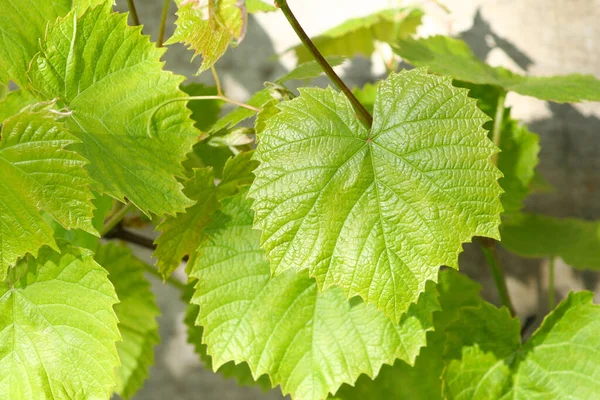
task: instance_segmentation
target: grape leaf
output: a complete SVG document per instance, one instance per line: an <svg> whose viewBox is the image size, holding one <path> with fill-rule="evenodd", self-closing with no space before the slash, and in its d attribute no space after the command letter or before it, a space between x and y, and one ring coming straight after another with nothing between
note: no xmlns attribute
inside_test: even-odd
<svg viewBox="0 0 600 400"><path fill-rule="evenodd" d="M378 310L368 306L357 298L348 302L339 288L318 292L315 281L302 272L289 271L272 278L269 266L259 245L259 234L252 229L253 214L243 192L234 197L224 201L223 211L206 231L209 238L198 250L198 255L190 271L190 276L199 280L191 303L201 306L197 324L204 327L204 339L216 369L228 361L247 362L255 378L268 373L273 385L281 385L283 393L299 399L321 399L345 382L353 382L362 373L372 376L376 375L383 364L391 363L397 358L412 363L425 342L426 332L431 329L431 312L438 308L432 284L402 319L399 325L394 324Z"/></svg>
<svg viewBox="0 0 600 400"><path fill-rule="evenodd" d="M320 35L312 39L315 45L324 56L344 56L349 58L357 55L370 56L375 50L375 41L393 43L399 39L408 37L416 32L417 27L421 24L422 10L411 8L396 8L381 11L364 17L350 19ZM293 48L299 64L314 60L311 54L302 44Z"/></svg>
<svg viewBox="0 0 600 400"><path fill-rule="evenodd" d="M246 9L243 3L236 0L209 1L205 6L200 5L198 0L187 1L177 0L178 9L177 13L176 28L174 34L165 44L171 44L180 42L185 44L194 51L194 58L201 54L203 58L198 74L212 67L225 52L229 46L234 40L241 41L245 34L247 19Z"/></svg>
<svg viewBox="0 0 600 400"><path fill-rule="evenodd" d="M35 256L39 248L46 245L58 250L54 241L52 229L39 212L43 211L68 230L78 228L90 233L98 235L91 223L93 213L92 194L87 187L91 182L83 167L86 163L84 159L74 152L66 150L66 146L76 143L77 139L64 130L62 124L56 122L51 114L43 108L37 111L31 109L6 120L2 126L0 146L0 169L2 173L0 184L2 195L0 200L0 281L4 280L8 268L27 253Z"/></svg>
<svg viewBox="0 0 600 400"><path fill-rule="evenodd" d="M505 220L501 228L501 245L510 251L521 256L538 258L551 257L559 257L574 268L600 270L600 222L594 221L586 221L573 218L558 218L536 214L519 214Z"/></svg>
<svg viewBox="0 0 600 400"><path fill-rule="evenodd" d="M182 194L182 186L174 177L184 174L181 163L198 137L183 101L167 104L157 109L164 101L185 97L178 87L182 78L162 70L161 56L165 51L156 47L140 34L142 27L128 27L125 14L110 14L103 6L88 10L80 19L72 13L50 28L40 53L33 59L30 74L32 85L41 96L48 99L58 99L58 104L67 110L66 126L83 142L72 147L91 162L86 168L97 184L96 189L123 201L125 197L145 214L154 213L160 216L181 211L193 203ZM148 135L148 120L156 112L149 127L152 135Z"/></svg>
<svg viewBox="0 0 600 400"><path fill-rule="evenodd" d="M160 312L157 306L149 283L144 276L145 264L135 257L129 248L112 244L97 247L94 259L107 270L120 302L114 308L119 321L118 327L122 337L122 341L116 343L121 365L116 371L116 379L117 383L115 392L125 399L130 399L142 386L148 375L149 368L154 362L154 347L159 341L158 325L156 319Z"/></svg>
<svg viewBox="0 0 600 400"><path fill-rule="evenodd" d="M283 76L276 81L278 84L282 84L290 80L303 80L308 79L315 78L323 74L323 68L316 61L312 60L303 63L299 65L294 69ZM331 67L335 67L341 65L346 59L345 57L337 56L330 56L324 58Z"/></svg>
<svg viewBox="0 0 600 400"><path fill-rule="evenodd" d="M440 264L455 267L463 244L475 235L497 238L500 208L498 179L500 173L488 159L496 150L481 126L487 119L463 89L453 88L448 78L429 75L421 68L392 75L380 83L374 110L374 124L370 131L360 124L350 104L343 95L330 89L303 89L299 98L280 104L281 112L272 117L258 144L256 159L261 162L249 195L255 199L256 227L262 230L262 243L274 273L278 274L290 269L308 269L323 290L333 285L340 286L349 298L358 294L369 303L374 304L397 322L424 289L427 280L435 280Z"/></svg>
<svg viewBox="0 0 600 400"><path fill-rule="evenodd" d="M236 126L241 122L250 118L256 114L255 111L245 108L239 107L218 120L213 126L211 130L212 133L217 132L223 129L232 128ZM255 93L246 103L247 104L261 109L266 103L273 99L273 98L269 89L264 89Z"/></svg>
<svg viewBox="0 0 600 400"><path fill-rule="evenodd" d="M501 67L492 67L479 60L463 40L442 36L434 36L422 39L403 38L394 45L395 52L408 62L418 67L428 66L432 72L454 77L461 80L475 83L499 86L508 91L512 91L543 100L558 102L600 101L600 80L591 75L585 75L573 74L564 76L542 77L535 77L519 75Z"/></svg>
<svg viewBox="0 0 600 400"><path fill-rule="evenodd" d="M367 84L361 88L354 88L353 93L364 107L370 112L368 113L373 113L374 106L377 95L377 84Z"/></svg>
<svg viewBox="0 0 600 400"><path fill-rule="evenodd" d="M0 398L13 400L44 399L108 399L115 384L115 369L119 364L115 342L120 338L113 306L118 300L106 272L93 260L91 251L63 246L61 255L47 248L41 250L37 260L29 260L27 273L13 284L7 282L0 284Z"/></svg>
<svg viewBox="0 0 600 400"><path fill-rule="evenodd" d="M203 100L199 101L192 101L188 102L187 106L192 112L191 118L195 121L195 125L201 132L208 132L213 124L219 119L219 115L221 111L223 102L218 100ZM218 95L217 88L213 86L209 86L199 83L192 83L190 84L182 85L181 89L190 96L213 96Z"/></svg>
<svg viewBox="0 0 600 400"><path fill-rule="evenodd" d="M7 93L5 98L0 102L0 123L4 122L8 118L19 113L26 107L33 104L37 103L38 101L33 95L26 91L19 89Z"/></svg>
<svg viewBox="0 0 600 400"><path fill-rule="evenodd" d="M39 42L44 36L48 23L54 22L57 17L66 15L71 9L75 8L80 12L93 5L104 4L111 4L106 0L21 0L17 1L9 0L0 0L0 25L2 29L2 35L0 35L0 84L13 80L21 87L25 87L28 83L26 72L33 57L39 50Z"/></svg>
<svg viewBox="0 0 600 400"><path fill-rule="evenodd" d="M276 11L279 9L271 5L266 3L261 0L246 0L246 5L248 13L267 12L271 12Z"/></svg>
<svg viewBox="0 0 600 400"><path fill-rule="evenodd" d="M252 152L247 152L228 159L224 166L222 179L216 187L214 181L214 176L210 168L195 170L194 177L185 183L185 194L190 198L197 201L195 205L187 209L185 213L165 219L156 229L163 232L154 243L158 246L153 255L157 260L157 265L160 272L166 277L172 273L180 264L183 257L192 254L204 239L204 229L212 219L213 213L220 208L220 200L236 195L241 187L250 185L254 177L252 173L258 163L252 159Z"/></svg>
<svg viewBox="0 0 600 400"><path fill-rule="evenodd" d="M433 313L434 331L427 332L427 346L422 348L413 367L399 359L393 366L383 366L378 376L373 380L365 375L361 376L354 385L344 384L336 394L335 398L341 400L360 400L364 399L379 400L400 399L413 400L433 400L442 398L442 384L441 377L445 366L442 358L445 342L445 330L450 323L456 320L461 309L481 304L483 300L479 294L481 287L476 283L452 269L440 271L437 287L438 299L441 309Z"/></svg>

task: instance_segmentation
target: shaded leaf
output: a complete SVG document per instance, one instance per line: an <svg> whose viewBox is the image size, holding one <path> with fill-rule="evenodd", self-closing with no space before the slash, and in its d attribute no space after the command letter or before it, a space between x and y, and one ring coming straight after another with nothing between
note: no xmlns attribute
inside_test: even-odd
<svg viewBox="0 0 600 400"><path fill-rule="evenodd" d="M38 100L30 93L23 90L19 89L12 91L8 92L4 98L0 102L0 123L3 123L6 119L19 113L28 106L38 102Z"/></svg>
<svg viewBox="0 0 600 400"><path fill-rule="evenodd" d="M275 81L280 84L284 83L290 80L304 80L318 77L324 73L323 69L316 61L312 60L303 63L299 65L294 69L282 77ZM331 67L335 67L341 65L347 58L340 56L329 56L324 58Z"/></svg>

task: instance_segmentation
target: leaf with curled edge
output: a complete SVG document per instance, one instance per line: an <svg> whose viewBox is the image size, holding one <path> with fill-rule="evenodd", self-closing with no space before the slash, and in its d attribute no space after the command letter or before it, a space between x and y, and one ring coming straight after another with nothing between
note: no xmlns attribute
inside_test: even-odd
<svg viewBox="0 0 600 400"><path fill-rule="evenodd" d="M398 358L412 364L420 349L425 343L427 332L432 329L432 312L438 309L434 286L431 282L417 304L413 305L397 325L393 323L380 311L355 298L348 302L338 287L320 293L315 281L302 272L288 271L272 278L269 266L259 245L259 234L252 229L253 214L244 192L225 200L222 211L206 231L209 239L200 246L190 269L190 277L199 280L191 302L201 307L196 323L204 328L203 338L215 369L230 361L247 362L255 378L268 373L273 386L280 385L284 394L290 393L293 399L315 400L325 398L329 392L335 392L342 383L353 383L362 372L370 376L376 376L382 365L392 363Z"/></svg>
<svg viewBox="0 0 600 400"><path fill-rule="evenodd" d="M501 207L499 196L501 189L496 180L502 175L490 161L490 156L497 151L481 125L489 119L466 94L466 90L453 87L449 78L430 75L422 68L394 74L379 84L375 102L373 128L367 129L359 122L348 100L341 94L331 89L303 89L299 98L279 104L281 112L271 118L261 135L255 157L260 163L249 194L255 200L253 207L256 212L255 227L262 230L261 246L266 251L273 273L279 274L291 269L307 269L322 290L338 285L349 298L358 295L397 321L419 297L428 280L435 280L441 264L455 267L463 244L475 236L498 238Z"/></svg>

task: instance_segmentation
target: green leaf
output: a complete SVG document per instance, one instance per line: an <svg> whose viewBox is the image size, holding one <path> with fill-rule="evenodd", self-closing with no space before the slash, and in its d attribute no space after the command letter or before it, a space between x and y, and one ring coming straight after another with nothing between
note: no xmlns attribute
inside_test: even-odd
<svg viewBox="0 0 600 400"><path fill-rule="evenodd" d="M204 326L204 339L216 369L228 361L247 362L255 378L268 373L274 386L281 385L283 393L298 399L321 399L345 382L354 382L362 372L370 376L376 375L383 364L391 363L397 358L412 363L425 342L426 332L431 329L431 312L438 308L432 285L402 319L400 325L395 325L382 313L356 298L348 303L341 290L334 288L325 292L319 292L315 281L303 273L290 271L271 278L269 265L259 245L259 235L252 227L253 214L243 192L239 195L224 202L223 211L206 231L209 238L198 250L197 258L191 268L190 276L199 280L192 302L200 306L197 324Z"/></svg>
<svg viewBox="0 0 600 400"><path fill-rule="evenodd" d="M159 341L158 325L156 319L160 312L156 304L149 282L144 276L145 264L134 256L129 248L112 244L99 246L95 255L95 260L107 270L120 302L114 308L119 321L118 327L122 337L122 341L116 343L121 365L116 371L117 384L115 392L125 399L130 399L142 386L148 375L149 368L154 362L154 347Z"/></svg>
<svg viewBox="0 0 600 400"><path fill-rule="evenodd" d="M37 112L29 110L6 120L2 126L0 146L0 168L2 175L0 182L0 213L2 221L0 225L0 281L4 280L8 268L27 253L36 256L38 249L46 245L58 250L54 241L52 229L39 212L43 211L66 229L79 229L98 235L91 223L93 209L91 201L93 195L87 187L91 182L83 167L86 163L84 159L74 152L65 149L68 145L72 145L78 141L63 129L62 124L56 122L51 114L42 108Z"/></svg>
<svg viewBox="0 0 600 400"><path fill-rule="evenodd" d="M372 114L377 95L377 84L372 84L368 83L362 88L353 88L353 93L357 98L362 105Z"/></svg>
<svg viewBox="0 0 600 400"><path fill-rule="evenodd" d="M374 109L374 123L370 132L359 122L350 104L343 95L330 89L303 89L299 98L280 104L281 112L272 118L267 129L262 133L256 155L261 164L255 171L256 179L250 191L256 213L255 227L262 230L262 243L274 273L279 274L289 269L308 269L322 290L334 285L342 288L347 297L359 296L382 310L397 322L424 289L427 280L435 280L440 265L455 267L463 244L476 235L498 238L500 203L499 172L489 159L496 150L481 126L487 119L464 90L452 87L448 78L429 75L422 68L395 74L380 83Z"/></svg>
<svg viewBox="0 0 600 400"><path fill-rule="evenodd" d="M39 101L30 93L24 90L18 89L7 93L5 98L0 102L0 123L3 123L6 119L19 113L26 107L33 104Z"/></svg>
<svg viewBox="0 0 600 400"><path fill-rule="evenodd" d="M343 56L349 58L360 54L369 57L375 50L375 41L393 43L402 38L408 37L415 33L417 28L421 23L423 13L420 9L408 8L397 8L380 11L364 17L350 19L338 26L312 39L315 45L324 56ZM314 60L311 54L302 44L293 48L298 58L298 64Z"/></svg>
<svg viewBox="0 0 600 400"><path fill-rule="evenodd" d="M58 103L69 114L66 121L69 130L83 142L72 147L91 162L86 168L97 183L96 189L124 202L125 197L145 214L154 213L160 216L182 211L193 203L182 194L182 185L174 178L183 174L181 163L198 137L183 101L173 102L160 107L165 101L184 98L184 94L178 89L182 78L162 70L161 57L165 50L156 47L140 34L142 27L128 27L125 14L110 14L103 6L87 11L80 19L71 13L49 29L41 51L33 60L30 75L32 85L43 98L58 99ZM147 130L149 119L155 111L150 127L150 137Z"/></svg>
<svg viewBox="0 0 600 400"><path fill-rule="evenodd" d="M224 166L222 178L216 187L214 181L214 176L210 168L195 170L194 177L185 183L185 194L190 198L197 201L195 205L187 209L185 213L165 219L156 229L163 232L154 243L158 246L153 255L157 260L157 265L160 272L166 277L172 273L180 264L182 259L186 255L191 255L205 239L204 229L212 219L214 212L220 208L220 200L236 195L241 187L250 185L254 177L252 171L257 167L257 162L252 160L253 152L247 152L228 159Z"/></svg>
<svg viewBox="0 0 600 400"><path fill-rule="evenodd" d="M276 81L278 84L282 84L288 81L293 80L304 80L318 77L324 73L322 67L316 61L312 60L312 61L305 62L299 65L293 70L289 72L285 75ZM324 58L331 67L335 67L341 65L346 59L345 57L337 56L330 56Z"/></svg>
<svg viewBox="0 0 600 400"><path fill-rule="evenodd" d="M216 123L219 118L223 103L223 101L215 100L188 101L187 108L192 111L191 117L195 122L196 128L203 132L208 132L212 126ZM213 96L218 95L217 88L213 86L209 86L199 83L192 83L190 84L182 85L181 89L190 96Z"/></svg>
<svg viewBox="0 0 600 400"><path fill-rule="evenodd" d="M250 118L256 114L256 112L246 108L238 107L233 111L218 120L213 126L211 130L212 133L225 129L235 127L241 122ZM273 98L269 89L264 89L255 93L246 103L247 104L256 107L261 108Z"/></svg>
<svg viewBox="0 0 600 400"><path fill-rule="evenodd" d="M17 1L9 0L0 0L0 25L2 29L2 35L0 35L0 84L6 84L9 80L13 80L21 87L25 87L28 83L26 73L33 57L39 50L39 42L44 36L48 23L52 23L60 16L64 16L72 9L76 9L80 12L93 5L103 4L107 5L113 3L106 0L21 0Z"/></svg>
<svg viewBox="0 0 600 400"><path fill-rule="evenodd" d="M245 33L247 21L246 8L238 4L238 0L209 1L207 5L202 6L200 0L193 0L189 1L177 0L178 9L177 13L176 28L174 34L165 44L171 44L180 42L185 44L195 53L194 58L201 54L203 59L198 74L212 67L225 52L229 46L234 40L241 41Z"/></svg>
<svg viewBox="0 0 600 400"><path fill-rule="evenodd" d="M246 0L246 5L248 13L267 12L273 12L278 10L279 9L274 6L266 3L260 0Z"/></svg>
<svg viewBox="0 0 600 400"><path fill-rule="evenodd" d="M48 248L41 250L37 261L29 261L27 274L13 284L7 283L0 284L0 398L13 400L46 399L108 399L115 384L115 369L119 364L115 342L120 338L113 306L118 300L107 274L93 259L90 251L66 247L61 249L62 256Z"/></svg>
<svg viewBox="0 0 600 400"><path fill-rule="evenodd" d="M561 257L567 264L579 269L591 269L596 270L600 269L600 222L579 220L574 218L559 218L535 214L521 214L513 216L505 221L501 228L501 245L511 252L526 257L542 258L547 257Z"/></svg>
<svg viewBox="0 0 600 400"><path fill-rule="evenodd" d="M401 399L412 400L433 400L442 398L442 383L441 378L444 368L444 363L442 358L445 342L445 329L449 324L457 319L459 311L463 308L479 305L483 301L479 294L481 287L470 279L454 270L449 269L440 271L437 287L438 299L441 309L433 313L434 331L427 332L427 347L422 348L413 366L399 360L392 366L383 366L378 376L373 380L365 375L361 376L354 385L344 384L336 394L335 398L341 400L360 400L364 399L377 400Z"/></svg>
<svg viewBox="0 0 600 400"><path fill-rule="evenodd" d="M428 66L432 72L450 76L461 80L479 84L485 84L499 86L508 91L512 91L543 100L558 102L600 101L600 80L591 75L585 75L573 74L564 76L544 77L534 77L519 75L501 67L492 67L479 60L463 40L442 36L434 36L422 39L402 38L394 47L395 51L405 60L418 67Z"/></svg>

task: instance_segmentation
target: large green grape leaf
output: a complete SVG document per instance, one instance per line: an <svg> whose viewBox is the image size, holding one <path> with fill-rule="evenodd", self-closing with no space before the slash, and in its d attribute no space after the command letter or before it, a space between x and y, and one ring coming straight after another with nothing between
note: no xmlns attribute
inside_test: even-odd
<svg viewBox="0 0 600 400"><path fill-rule="evenodd" d="M114 308L119 321L118 327L123 339L117 343L117 349L121 365L116 371L116 379L117 383L115 392L125 399L130 399L142 386L148 375L149 368L154 362L154 347L159 341L158 325L156 319L160 312L156 304L149 282L144 276L145 267L143 262L136 258L127 247L110 244L97 247L95 260L107 270L120 302Z"/></svg>
<svg viewBox="0 0 600 400"><path fill-rule="evenodd" d="M19 89L11 91L6 94L5 98L0 101L0 123L3 123L7 119L12 116L18 114L22 110L28 106L37 103L38 101L32 94L24 90Z"/></svg>
<svg viewBox="0 0 600 400"><path fill-rule="evenodd" d="M334 288L325 292L319 292L315 281L302 272L289 271L271 278L269 264L259 246L259 234L252 229L253 214L243 192L224 201L223 211L206 231L209 238L198 250L198 254L190 270L190 276L199 280L191 303L201 306L196 324L204 326L204 338L215 369L229 361L247 362L255 378L268 373L274 386L280 385L284 394L290 393L294 399L321 399L345 382L354 382L362 372L370 376L376 375L383 364L392 364L397 357L411 364L426 341L426 332L432 328L431 314L437 307L434 286L428 284L428 289L403 317L398 325L394 324L381 312L356 298L348 302L340 289Z"/></svg>
<svg viewBox="0 0 600 400"><path fill-rule="evenodd" d="M585 75L573 74L564 76L542 77L535 77L519 75L501 67L492 67L479 60L463 40L442 36L434 36L422 39L402 38L394 47L396 52L405 60L418 67L428 66L431 71L473 83L499 86L507 90L549 101L559 102L600 101L600 80L591 75Z"/></svg>
<svg viewBox="0 0 600 400"><path fill-rule="evenodd" d="M508 250L521 256L538 258L551 257L559 257L574 268L600 270L600 222L594 221L586 221L573 218L559 218L535 214L519 214L505 220L501 228L502 246Z"/></svg>
<svg viewBox="0 0 600 400"><path fill-rule="evenodd" d="M275 275L290 269L308 269L323 290L333 285L340 286L349 298L357 295L381 309L396 322L425 288L427 280L435 280L440 265L456 266L462 244L475 235L499 238L500 188L497 182L500 173L489 159L496 150L481 126L487 118L466 95L466 90L453 88L449 78L427 75L423 68L392 75L379 84L372 130L367 130L358 120L350 104L343 95L330 89L303 89L299 98L280 104L281 112L273 117L260 138L255 158L261 162L249 195L255 199L256 227L262 230L262 243Z"/></svg>
<svg viewBox="0 0 600 400"><path fill-rule="evenodd" d="M467 309L455 323L448 328L454 338L446 345L451 349L450 360L444 373L445 397L451 399L563 399L593 399L600 390L600 340L597 333L600 328L600 306L592 304L593 294L589 292L571 293L544 321L542 325L525 345L521 346L518 320L508 317L508 311L495 309L491 306Z"/></svg>
<svg viewBox="0 0 600 400"><path fill-rule="evenodd" d="M427 346L422 348L413 366L399 360L392 366L383 366L378 376L373 380L365 375L361 376L354 385L344 384L336 394L335 398L341 400L361 400L365 399L376 400L433 400L442 398L442 382L441 378L444 368L443 355L445 343L445 330L449 324L456 320L461 309L480 305L483 300L479 294L481 287L476 283L452 269L440 271L437 287L438 299L441 309L433 313L434 331L427 332Z"/></svg>
<svg viewBox="0 0 600 400"><path fill-rule="evenodd" d="M157 247L153 255L157 260L158 269L165 277L171 274L180 264L183 257L192 254L204 239L204 229L212 219L213 213L220 208L220 200L237 194L239 188L250 184L253 179L252 171L256 168L257 162L252 159L252 152L241 153L234 157L227 160L224 167L222 178L216 187L212 169L208 168L194 170L194 177L185 183L185 194L190 198L197 201L195 205L189 208L185 212L166 219L156 228L162 232L155 242Z"/></svg>
<svg viewBox="0 0 600 400"><path fill-rule="evenodd" d="M4 280L8 268L27 253L35 256L39 248L45 245L58 249L53 238L53 231L39 211L43 211L66 229L78 229L98 235L91 223L93 213L92 194L88 187L91 182L83 167L86 163L84 159L76 153L66 150L66 146L76 143L77 139L64 130L62 124L56 122L52 114L42 106L38 111L31 109L8 119L2 125L0 148L0 170L2 174L0 181L0 254L0 281Z"/></svg>
<svg viewBox="0 0 600 400"><path fill-rule="evenodd" d="M21 87L26 86L28 82L26 74L29 64L35 53L39 52L39 42L44 36L48 24L54 22L57 17L66 15L71 9L75 8L80 12L90 6L100 4L111 4L108 0L21 0L17 1L11 0L0 0L0 84L13 80Z"/></svg>
<svg viewBox="0 0 600 400"><path fill-rule="evenodd" d="M370 56L375 50L375 41L393 43L402 38L408 37L415 33L417 28L421 23L423 13L420 9L408 8L396 8L381 11L364 17L350 19L339 25L312 39L314 43L321 53L326 56L339 56L352 57L356 55ZM302 44L293 48L298 58L298 64L314 60L311 54Z"/></svg>
<svg viewBox="0 0 600 400"><path fill-rule="evenodd" d="M50 28L40 53L34 57L29 74L32 86L43 98L56 99L67 115L66 126L83 142L72 147L91 162L86 168L97 183L97 189L122 201L125 197L144 213L175 214L193 203L182 194L182 186L174 177L183 174L182 161L199 135L195 128L183 101L173 102L158 108L164 101L184 98L184 94L178 88L182 78L162 70L161 56L165 50L157 48L145 37L140 34L141 27L128 27L125 14L111 14L103 6L86 11L79 19L72 13Z"/></svg>
<svg viewBox="0 0 600 400"><path fill-rule="evenodd" d="M79 400L108 399L115 385L115 369L120 364L115 344L120 337L113 306L118 300L107 274L93 259L91 251L63 246L61 255L47 248L41 250L37 260L28 260L27 273L15 282L0 283L0 398L13 400L48 399L75 399Z"/></svg>

